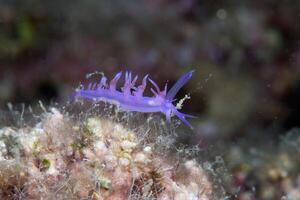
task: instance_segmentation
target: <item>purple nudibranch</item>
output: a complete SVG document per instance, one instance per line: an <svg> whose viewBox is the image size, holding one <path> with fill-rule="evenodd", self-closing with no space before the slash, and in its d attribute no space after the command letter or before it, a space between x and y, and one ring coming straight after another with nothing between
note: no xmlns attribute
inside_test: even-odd
<svg viewBox="0 0 300 200"><path fill-rule="evenodd" d="M115 105L119 106L122 110L148 113L153 112L159 112L163 113L166 117L168 123L170 123L172 115L175 115L182 121L192 129L194 128L191 125L186 119L186 117L194 117L194 116L182 113L178 111L175 105L173 105L174 99L177 93L188 81L192 76L193 71L189 71L189 72L181 76L169 91L167 91L167 83L162 91L155 82L151 79L147 75L143 77L141 85L136 87L135 84L138 78L138 76L133 77L131 72L125 72L125 81L123 86L120 91L116 87L117 83L121 76L122 72L117 73L111 81L107 85L107 78L103 75L99 83L90 83L87 88L77 89L75 93L75 97L79 97L97 102L101 101L108 102ZM150 97L143 95L147 85L147 80L155 87L150 89L154 96Z"/></svg>

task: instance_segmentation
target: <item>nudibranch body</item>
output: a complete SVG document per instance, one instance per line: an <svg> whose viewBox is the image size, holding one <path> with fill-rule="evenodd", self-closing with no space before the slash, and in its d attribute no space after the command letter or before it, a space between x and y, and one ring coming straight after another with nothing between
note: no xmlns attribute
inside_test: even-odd
<svg viewBox="0 0 300 200"><path fill-rule="evenodd" d="M186 120L186 117L193 117L193 116L179 112L174 104L173 106L174 98L177 93L188 81L192 76L193 71L191 71L183 75L182 75L169 91L167 91L167 83L162 91L155 82L151 79L147 75L143 77L141 85L135 86L138 76L132 77L132 72L125 72L125 81L123 86L120 91L116 87L118 80L121 78L122 72L117 73L111 81L107 84L107 78L103 75L99 83L90 83L87 88L77 89L75 93L75 97L79 97L97 102L102 101L110 103L116 105L123 110L130 111L142 112L146 113L155 112L159 112L163 113L166 117L169 123L172 115L175 115L182 121L191 128L192 128L191 124ZM154 96L150 97L143 95L147 85L147 80L155 87L150 89Z"/></svg>

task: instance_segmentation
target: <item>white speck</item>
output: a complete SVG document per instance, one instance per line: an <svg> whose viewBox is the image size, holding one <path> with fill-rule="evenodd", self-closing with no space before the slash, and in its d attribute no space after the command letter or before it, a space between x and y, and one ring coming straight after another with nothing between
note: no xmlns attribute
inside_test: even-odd
<svg viewBox="0 0 300 200"><path fill-rule="evenodd" d="M119 160L119 164L123 166L128 166L130 164L130 160L126 158L120 158Z"/></svg>
<svg viewBox="0 0 300 200"><path fill-rule="evenodd" d="M148 103L150 105L155 105L155 102L153 100L149 100Z"/></svg>
<svg viewBox="0 0 300 200"><path fill-rule="evenodd" d="M106 154L108 150L104 142L103 141L99 141L95 143L94 146L95 151L97 154L98 155L102 155Z"/></svg>
<svg viewBox="0 0 300 200"><path fill-rule="evenodd" d="M219 9L218 11L217 9L216 15L219 19L223 20L226 19L227 15L227 11L223 9Z"/></svg>
<svg viewBox="0 0 300 200"><path fill-rule="evenodd" d="M150 162L150 161L145 154L141 153L137 153L139 154L136 154L134 161L140 163L146 164Z"/></svg>
<svg viewBox="0 0 300 200"><path fill-rule="evenodd" d="M121 147L125 150L129 152L131 152L133 148L137 146L137 144L133 142L131 142L127 140L121 142Z"/></svg>
<svg viewBox="0 0 300 200"><path fill-rule="evenodd" d="M5 160L5 158L4 158L7 153L7 151L5 143L2 141L0 141L0 161L3 160Z"/></svg>
<svg viewBox="0 0 300 200"><path fill-rule="evenodd" d="M10 102L8 102L7 105L10 111L14 110L13 109L13 104Z"/></svg>
<svg viewBox="0 0 300 200"><path fill-rule="evenodd" d="M185 165L185 167L189 169L193 167L195 167L196 164L194 160L190 160L186 161L184 165Z"/></svg>
<svg viewBox="0 0 300 200"><path fill-rule="evenodd" d="M59 110L53 107L50 109L51 111L55 116L56 117L59 119L63 119L63 115L61 114Z"/></svg>
<svg viewBox="0 0 300 200"><path fill-rule="evenodd" d="M151 147L149 146L147 146L142 150L146 153L151 153L152 151Z"/></svg>

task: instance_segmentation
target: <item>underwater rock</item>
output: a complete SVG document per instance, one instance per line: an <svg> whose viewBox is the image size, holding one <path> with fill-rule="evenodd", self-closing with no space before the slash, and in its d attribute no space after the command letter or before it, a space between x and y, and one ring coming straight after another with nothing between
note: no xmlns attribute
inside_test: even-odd
<svg viewBox="0 0 300 200"><path fill-rule="evenodd" d="M17 198L28 199L80 199L84 198L99 199L173 199L179 200L193 199L213 199L213 187L206 173L194 159L178 160L168 152L160 152L154 142L142 143L137 133L121 124L111 120L94 116L90 116L83 120L75 120L55 108L51 108L49 112L44 113L41 117L42 120L32 127L28 126L19 128L13 127L1 127L0 132L0 145L1 155L0 166L1 170L0 193L1 199L13 199Z"/></svg>

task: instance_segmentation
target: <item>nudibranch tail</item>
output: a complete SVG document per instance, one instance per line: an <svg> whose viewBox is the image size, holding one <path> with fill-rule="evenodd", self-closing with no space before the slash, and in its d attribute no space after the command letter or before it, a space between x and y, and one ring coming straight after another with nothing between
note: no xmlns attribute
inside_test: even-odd
<svg viewBox="0 0 300 200"><path fill-rule="evenodd" d="M168 122L171 120L171 116L175 115L183 122L191 128L192 128L191 124L185 119L188 117L193 117L193 116L179 112L172 102L177 101L174 98L178 92L187 82L192 76L193 70L181 76L179 79L169 91L167 91L167 84L165 84L164 89L160 90L159 86L151 79L150 79L148 75L144 76L140 85L136 87L136 83L138 79L137 75L133 77L131 72L126 71L124 84L121 90L117 89L117 84L122 75L122 72L118 72L111 81L107 85L107 79L103 74L99 83L91 83L85 88L77 89L75 93L75 97L82 97L82 98L98 102L99 101L103 101L118 105L121 109L129 111L144 112L160 112L165 114ZM151 92L155 95L153 97L143 96L143 94L147 86L147 80L152 84L154 88L150 88Z"/></svg>
<svg viewBox="0 0 300 200"><path fill-rule="evenodd" d="M193 118L198 118L195 116L179 112L178 110L175 110L174 113L179 119L192 129L193 129L192 125L186 120L186 117Z"/></svg>

